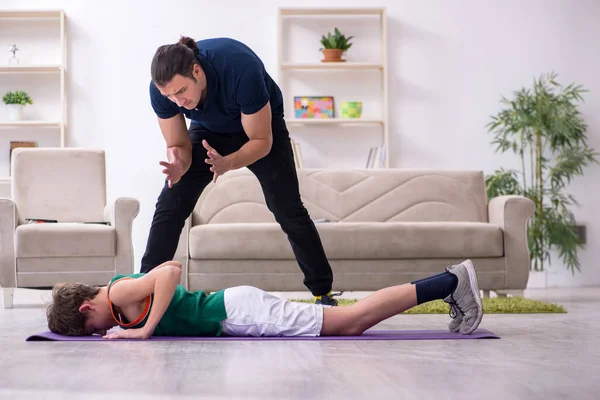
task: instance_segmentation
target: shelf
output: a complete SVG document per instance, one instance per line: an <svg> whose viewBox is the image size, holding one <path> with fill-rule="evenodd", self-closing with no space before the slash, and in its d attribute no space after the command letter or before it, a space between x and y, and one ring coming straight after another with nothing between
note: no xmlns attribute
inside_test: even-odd
<svg viewBox="0 0 600 400"><path fill-rule="evenodd" d="M47 65L45 66L41 65L39 66L0 66L0 73L58 73L62 70L60 65Z"/></svg>
<svg viewBox="0 0 600 400"><path fill-rule="evenodd" d="M62 125L60 122L52 121L0 121L0 127L54 127L58 128Z"/></svg>
<svg viewBox="0 0 600 400"><path fill-rule="evenodd" d="M357 119L345 118L339 118L317 119L312 119L306 118L302 119L298 118L292 118L290 119L286 119L286 124L292 124L296 125L300 124L311 125L324 125L339 124L337 125L346 124L377 124L382 125L384 124L383 120L379 119L355 118Z"/></svg>
<svg viewBox="0 0 600 400"><path fill-rule="evenodd" d="M383 15L384 9L380 8L280 8L281 16L306 16L329 15Z"/></svg>
<svg viewBox="0 0 600 400"><path fill-rule="evenodd" d="M0 128L3 138L0 144L6 147L8 140L20 140L29 139L23 136L39 133L41 139L49 135L58 142L51 145L53 147L66 147L68 130L67 131L68 111L67 88L68 48L66 15L63 9L26 9L0 9L0 24L7 24L5 33L16 30L15 43L11 39L6 46L19 42L18 37L24 38L27 32L34 32L34 35L27 35L28 46L34 49L40 47L48 57L26 59L20 58L21 50L15 55L21 59L19 64L14 64L15 60L8 60L12 52L7 52L5 58L0 61L0 81L5 85L16 79L26 81L37 90L43 93L48 106L52 105L53 111L47 115L32 116L28 119L14 121L9 119L9 115L3 115L0 119ZM3 188L13 180L10 176L0 176L0 182ZM10 164L8 153L2 163L7 173L11 170L6 164ZM40 143L39 147L50 147L44 143Z"/></svg>
<svg viewBox="0 0 600 400"><path fill-rule="evenodd" d="M0 10L0 18L61 18L61 10Z"/></svg>
<svg viewBox="0 0 600 400"><path fill-rule="evenodd" d="M4 183L11 182L11 177L0 177L0 183Z"/></svg>
<svg viewBox="0 0 600 400"><path fill-rule="evenodd" d="M342 69L349 70L353 70L357 69L361 70L368 69L374 69L381 70L385 67L380 63L349 62L321 62L319 63L284 63L279 67L283 70L306 70L310 69L325 70L331 70L333 69L338 70Z"/></svg>
<svg viewBox="0 0 600 400"><path fill-rule="evenodd" d="M380 80L380 84L370 88L374 93L379 92L381 109L360 118L343 118L341 112L335 112L336 118L295 118L296 114L292 112L286 122L291 131L307 131L306 140L318 141L320 134L311 136L308 131L321 132L325 135L329 132L350 133L366 129L375 132L381 131L381 147L384 151L384 167L389 168L388 78L388 41L386 7L322 7L280 7L278 11L277 26L277 44L278 52L277 81L290 100L299 93L305 93L308 87L312 95L318 95L315 91L335 98L338 103L343 98L355 98L360 93L360 86L356 86L355 81L366 74ZM348 24L344 29L348 29L354 22L357 30L361 28L365 29L363 22L368 22L372 26L377 23L378 38L367 36L361 45L368 49L373 46L381 46L381 54L362 58L350 56L346 62L324 62L321 55L316 52L310 55L289 50L289 43L295 43L294 36L301 30L287 29L289 25L300 23L305 20L312 20L318 23L327 24L339 19ZM354 138L347 137L345 146L354 146ZM336 79L333 83L331 78L348 81L346 85ZM354 33L360 38L360 33Z"/></svg>

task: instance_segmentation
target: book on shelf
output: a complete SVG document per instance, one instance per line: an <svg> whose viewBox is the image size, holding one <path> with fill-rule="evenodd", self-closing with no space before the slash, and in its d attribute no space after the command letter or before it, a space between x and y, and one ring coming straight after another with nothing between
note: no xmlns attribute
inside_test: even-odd
<svg viewBox="0 0 600 400"><path fill-rule="evenodd" d="M294 158L295 165L297 169L299 169L303 168L303 163L302 156L299 143L292 139L290 139L291 141Z"/></svg>
<svg viewBox="0 0 600 400"><path fill-rule="evenodd" d="M385 164L386 146L384 143L382 146L376 147L371 147L369 151L368 157L367 159L366 168L383 168Z"/></svg>

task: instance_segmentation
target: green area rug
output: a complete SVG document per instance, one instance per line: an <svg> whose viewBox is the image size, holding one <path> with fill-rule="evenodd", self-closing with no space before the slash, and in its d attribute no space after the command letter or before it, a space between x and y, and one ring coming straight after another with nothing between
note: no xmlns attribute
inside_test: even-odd
<svg viewBox="0 0 600 400"><path fill-rule="evenodd" d="M566 313L567 311L560 305L519 297L495 297L491 298L482 298L484 313L493 314L541 313ZM435 300L415 307L404 312L406 314L445 314L449 313L449 305L442 300ZM358 300L352 299L339 299L339 306L345 306L353 304ZM292 301L313 303L313 300L302 300L294 299Z"/></svg>

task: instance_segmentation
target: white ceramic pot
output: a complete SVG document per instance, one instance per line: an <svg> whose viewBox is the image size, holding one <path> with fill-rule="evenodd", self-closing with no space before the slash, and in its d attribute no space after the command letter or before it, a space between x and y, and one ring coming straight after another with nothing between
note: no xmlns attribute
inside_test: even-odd
<svg viewBox="0 0 600 400"><path fill-rule="evenodd" d="M22 118L23 110L24 106L19 104L8 104L6 105L8 112L8 119L11 121L18 121L22 120Z"/></svg>

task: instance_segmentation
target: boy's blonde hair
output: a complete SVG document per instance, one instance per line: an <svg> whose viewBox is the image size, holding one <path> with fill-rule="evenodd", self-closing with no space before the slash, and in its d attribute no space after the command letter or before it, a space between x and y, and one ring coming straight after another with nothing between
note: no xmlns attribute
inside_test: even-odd
<svg viewBox="0 0 600 400"><path fill-rule="evenodd" d="M100 289L97 287L80 283L59 283L54 286L52 292L52 302L48 307L46 312L49 330L55 333L68 336L83 336L88 335L85 329L86 316L78 310L85 300L91 300L98 294Z"/></svg>

